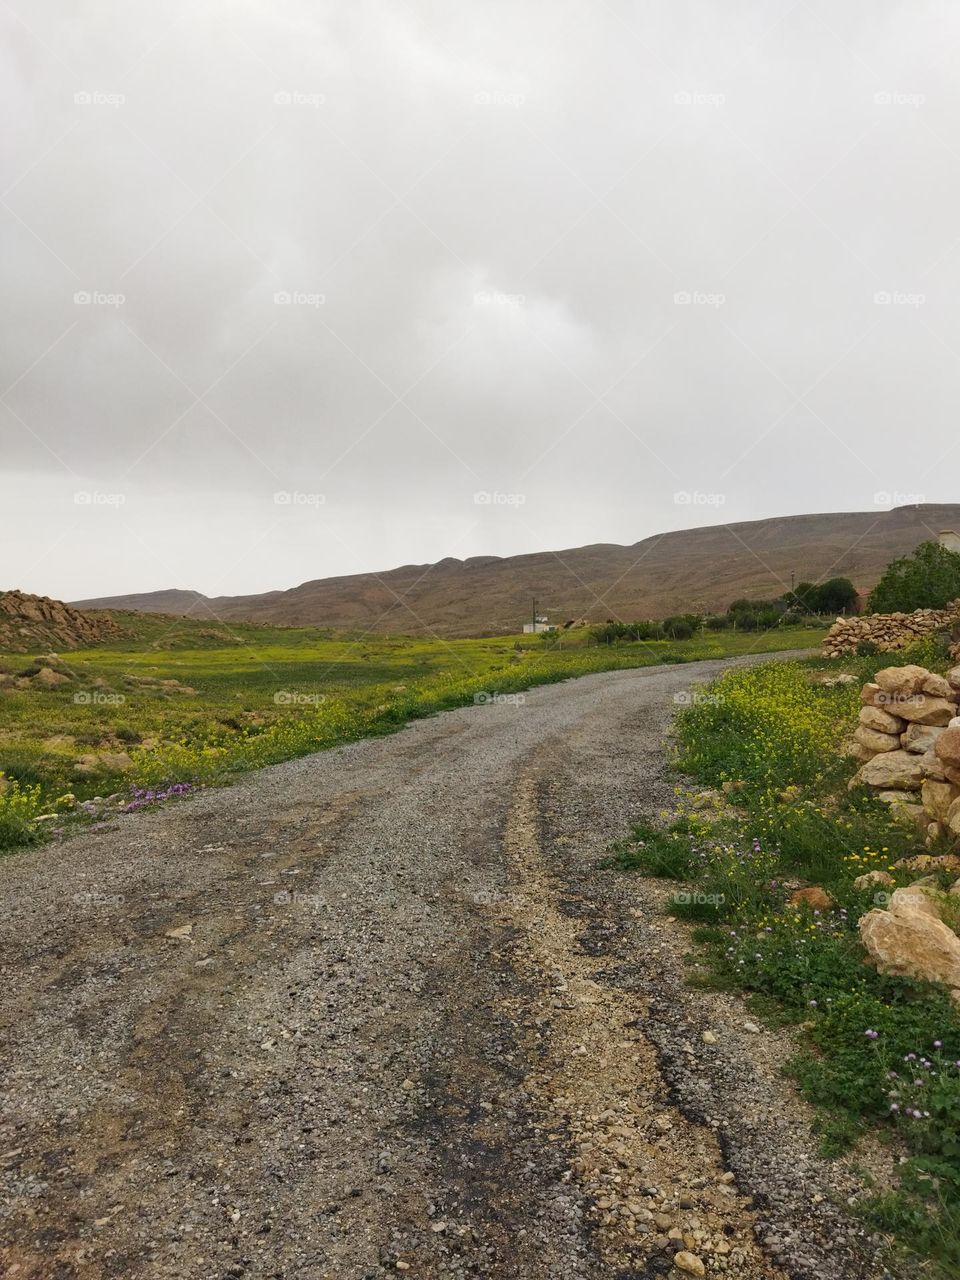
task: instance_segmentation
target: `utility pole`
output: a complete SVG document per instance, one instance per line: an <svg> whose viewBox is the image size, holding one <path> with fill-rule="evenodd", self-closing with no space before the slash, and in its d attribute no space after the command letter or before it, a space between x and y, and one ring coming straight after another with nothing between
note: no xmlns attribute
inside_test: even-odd
<svg viewBox="0 0 960 1280"><path fill-rule="evenodd" d="M536 634L537 630L537 604L535 596L532 601L532 615L533 633Z"/></svg>

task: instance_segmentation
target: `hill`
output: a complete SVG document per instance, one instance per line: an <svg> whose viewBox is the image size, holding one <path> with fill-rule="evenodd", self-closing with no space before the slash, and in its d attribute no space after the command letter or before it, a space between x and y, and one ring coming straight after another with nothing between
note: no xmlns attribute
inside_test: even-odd
<svg viewBox="0 0 960 1280"><path fill-rule="evenodd" d="M312 581L290 589L257 595L209 598L190 591L167 591L81 601L78 607L190 613L199 616L301 626L319 626L412 634L437 633L450 636L516 633L530 615L532 596L552 621L586 617L594 621L656 617L690 609L718 610L740 596L777 597L795 581L845 575L864 591L873 586L889 561L948 528L960 528L960 504L924 504L871 512L804 515L682 530L651 537L632 545L603 544L502 558L483 556Z"/></svg>

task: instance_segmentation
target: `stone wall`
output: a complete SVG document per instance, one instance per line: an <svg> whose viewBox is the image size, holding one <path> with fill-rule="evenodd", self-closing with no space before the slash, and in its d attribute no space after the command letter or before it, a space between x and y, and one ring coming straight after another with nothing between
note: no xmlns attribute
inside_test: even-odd
<svg viewBox="0 0 960 1280"><path fill-rule="evenodd" d="M875 790L903 820L915 823L929 843L944 836L960 840L960 665L941 676L914 664L878 670L874 681L862 686L859 725L847 750L862 764L850 785L863 784Z"/></svg>
<svg viewBox="0 0 960 1280"><path fill-rule="evenodd" d="M881 652L889 652L904 648L928 635L960 624L960 598L941 610L919 609L911 613L871 614L838 618L822 642L822 649L825 655L832 656L856 652L860 642L872 643Z"/></svg>

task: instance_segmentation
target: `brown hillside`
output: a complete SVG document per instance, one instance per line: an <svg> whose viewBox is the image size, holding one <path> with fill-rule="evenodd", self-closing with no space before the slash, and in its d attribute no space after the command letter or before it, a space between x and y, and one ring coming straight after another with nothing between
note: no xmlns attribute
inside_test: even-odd
<svg viewBox="0 0 960 1280"><path fill-rule="evenodd" d="M517 632L530 614L532 595L552 621L585 616L595 621L663 616L676 611L725 608L737 596L776 597L790 586L792 571L798 581L844 575L863 590L873 586L889 561L948 528L960 528L960 505L926 504L880 512L804 515L677 531L649 538L631 546L604 544L503 558L444 559L433 565L410 565L382 572L316 580L291 589L250 596L207 598L192 592L168 591L79 602L85 607L170 611L172 601L183 601L183 612L222 618L395 632L464 635Z"/></svg>

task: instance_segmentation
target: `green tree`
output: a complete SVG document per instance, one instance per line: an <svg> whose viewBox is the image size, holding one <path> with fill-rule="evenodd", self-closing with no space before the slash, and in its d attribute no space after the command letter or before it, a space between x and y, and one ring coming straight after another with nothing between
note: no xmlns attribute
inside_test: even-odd
<svg viewBox="0 0 960 1280"><path fill-rule="evenodd" d="M869 609L875 612L909 612L918 608L941 608L960 596L960 554L950 551L934 541L927 541L920 544L911 555L894 560L887 568L869 597Z"/></svg>
<svg viewBox="0 0 960 1280"><path fill-rule="evenodd" d="M854 609L857 603L858 595L856 588L848 578L842 577L834 577L820 584L817 590L817 595L819 606L818 612L825 613L837 613Z"/></svg>
<svg viewBox="0 0 960 1280"><path fill-rule="evenodd" d="M855 609L858 597L857 590L849 578L835 577L820 583L805 581L799 583L795 591L787 594L788 603L793 607L815 614L838 613Z"/></svg>

